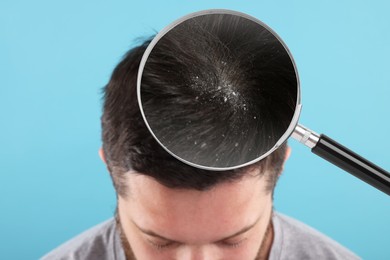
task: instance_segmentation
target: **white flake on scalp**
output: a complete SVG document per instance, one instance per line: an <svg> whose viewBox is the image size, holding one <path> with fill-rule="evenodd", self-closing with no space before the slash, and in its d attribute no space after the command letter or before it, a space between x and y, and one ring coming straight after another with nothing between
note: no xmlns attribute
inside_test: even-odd
<svg viewBox="0 0 390 260"><path fill-rule="evenodd" d="M243 97L240 93L240 86L236 85L236 83L231 80L229 73L229 65L227 61L223 60L216 64L216 71L217 75L212 74L212 72L207 73L203 74L195 74L191 76L189 87L194 90L194 94L196 102L203 102L207 105L208 102L215 104L218 103L221 105L227 103L236 111L240 110L247 111L246 103ZM215 78L219 82L214 82Z"/></svg>

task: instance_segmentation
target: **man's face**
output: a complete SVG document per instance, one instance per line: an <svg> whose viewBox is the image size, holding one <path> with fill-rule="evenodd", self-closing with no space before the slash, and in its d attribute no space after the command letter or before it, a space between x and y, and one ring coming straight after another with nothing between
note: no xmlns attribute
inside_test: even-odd
<svg viewBox="0 0 390 260"><path fill-rule="evenodd" d="M210 259L214 260L223 259L256 259L261 248L266 249L263 239L269 226L272 210L272 194L265 191L266 183L265 177L254 176L249 173L241 180L219 184L207 191L200 191L185 189L169 189L148 176L136 174L128 174L128 187L129 191L127 197L118 197L118 212L122 229L125 236L133 251L135 258L144 260L167 259Z"/></svg>

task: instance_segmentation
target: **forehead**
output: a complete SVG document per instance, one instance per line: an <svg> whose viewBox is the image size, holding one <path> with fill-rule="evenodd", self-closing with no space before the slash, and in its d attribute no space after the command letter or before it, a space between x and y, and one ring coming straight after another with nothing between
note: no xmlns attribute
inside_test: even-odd
<svg viewBox="0 0 390 260"><path fill-rule="evenodd" d="M270 195L264 191L266 184L264 178L249 176L237 181L221 183L206 191L202 191L183 189L170 189L160 184L152 178L144 175L129 174L131 175L128 180L130 193L127 198L119 198L119 205L120 209L126 220L134 222L141 227L172 238L186 240L190 237L202 237L209 239L236 231L244 225L253 223L259 217L270 202Z"/></svg>

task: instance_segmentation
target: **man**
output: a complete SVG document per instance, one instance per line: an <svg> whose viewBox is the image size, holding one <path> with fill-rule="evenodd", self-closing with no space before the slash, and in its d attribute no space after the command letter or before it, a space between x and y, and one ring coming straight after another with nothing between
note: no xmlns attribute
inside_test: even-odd
<svg viewBox="0 0 390 260"><path fill-rule="evenodd" d="M273 190L291 149L285 143L263 160L238 169L215 172L196 168L179 161L163 149L146 127L139 108L136 89L137 75L141 59L151 40L147 41L130 50L115 69L104 91L104 106L102 119L103 147L99 152L111 175L117 194L117 209L115 217L89 230L46 255L43 259L136 259L140 260L159 259L236 259L241 260L264 259L358 259L355 255L340 245L311 228L297 221L273 211ZM185 27L166 38L166 42L158 47L156 55L149 57L148 61L154 70L144 72L142 80L151 86L145 90L150 95L143 105L152 110L160 104L161 100L173 104L186 104L181 110L161 109L153 122L160 120L168 129L175 126L175 121L166 123L168 116L172 118L183 117L190 122L216 120L220 131L237 126L245 127L245 122L229 122L230 116L246 112L254 102L268 102L256 100L244 107L240 101L253 99L254 93L246 89L259 84L249 71L252 67L259 72L264 62L247 58L247 53L256 53L279 68L270 72L261 72L261 81L288 86L285 69L281 67L286 56L273 54L278 53L269 37L261 44L234 45L235 40L244 40L245 44L256 40L255 35L244 32L248 26L231 20L203 21L205 28ZM241 137L246 140L257 137L243 132ZM180 39L197 39L187 42L184 49ZM189 134L183 138L197 145ZM230 36L233 31L243 32L237 36ZM206 26L213 34L203 33ZM205 109L203 100L211 101ZM242 100L235 99L238 94ZM213 111L219 111L217 117Z"/></svg>

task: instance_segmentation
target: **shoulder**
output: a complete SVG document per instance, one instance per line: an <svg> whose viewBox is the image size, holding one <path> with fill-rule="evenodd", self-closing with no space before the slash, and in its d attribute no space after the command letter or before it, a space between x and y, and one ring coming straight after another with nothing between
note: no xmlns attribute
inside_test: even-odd
<svg viewBox="0 0 390 260"><path fill-rule="evenodd" d="M95 226L63 244L58 247L41 258L43 260L60 259L62 260L69 259L124 259L123 249L121 247L119 235L117 233L115 220L112 218Z"/></svg>
<svg viewBox="0 0 390 260"><path fill-rule="evenodd" d="M360 258L337 242L328 237L311 227L297 220L279 213L274 213L273 219L274 231L275 235L273 248L271 250L272 259L341 259L345 260L354 259L360 259Z"/></svg>

